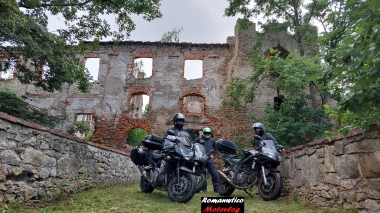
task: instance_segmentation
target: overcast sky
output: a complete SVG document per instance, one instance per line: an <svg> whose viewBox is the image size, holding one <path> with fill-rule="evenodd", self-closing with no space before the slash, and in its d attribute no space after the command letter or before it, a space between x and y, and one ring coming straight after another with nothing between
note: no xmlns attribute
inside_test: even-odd
<svg viewBox="0 0 380 213"><path fill-rule="evenodd" d="M234 27L238 17L224 17L224 11L228 6L227 0L162 0L161 9L163 16L162 18L149 22L137 16L132 16L136 24L136 30L131 33L130 40L139 41L157 41L161 39L162 35L166 32L171 31L175 28L183 28L179 36L180 42L205 43L226 43L227 36L234 36Z"/></svg>
<svg viewBox="0 0 380 213"><path fill-rule="evenodd" d="M179 35L180 42L205 43L226 43L227 36L234 36L234 29L238 16L234 17L224 17L224 11L228 6L228 0L162 0L160 9L164 17L148 22L141 17L136 15L132 15L132 19L136 25L136 29L131 33L131 37L127 40L140 41L159 41L164 33L172 30L176 28L178 29L182 27L183 29ZM60 28L64 28L63 19L57 21L57 17L50 17L48 27L49 31L53 32ZM113 14L108 16L102 16L107 18L113 29L117 28L114 24L115 17Z"/></svg>

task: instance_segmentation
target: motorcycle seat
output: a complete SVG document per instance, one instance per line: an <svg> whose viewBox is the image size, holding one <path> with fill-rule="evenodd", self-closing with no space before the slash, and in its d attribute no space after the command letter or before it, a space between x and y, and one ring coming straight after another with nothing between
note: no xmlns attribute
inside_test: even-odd
<svg viewBox="0 0 380 213"><path fill-rule="evenodd" d="M231 162L237 163L242 159L236 158L234 158L230 160L233 161Z"/></svg>
<svg viewBox="0 0 380 213"><path fill-rule="evenodd" d="M152 153L152 158L153 160L157 160L161 158L161 151L159 150L154 150Z"/></svg>

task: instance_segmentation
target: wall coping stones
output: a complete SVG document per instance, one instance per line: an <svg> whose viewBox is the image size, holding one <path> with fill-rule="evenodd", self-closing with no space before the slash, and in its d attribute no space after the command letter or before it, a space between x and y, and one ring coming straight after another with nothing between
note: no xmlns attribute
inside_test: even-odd
<svg viewBox="0 0 380 213"><path fill-rule="evenodd" d="M366 133L361 129L357 129L359 130L355 130L351 131L345 136L342 134L335 136L331 137L331 139L330 140L324 139L319 140L307 143L308 144L305 144L290 148L291 149L286 150L286 153L289 153L309 147L325 144L332 144L337 141L357 136ZM368 131L365 132L368 132L374 131L380 129L380 123L378 124L371 125Z"/></svg>
<svg viewBox="0 0 380 213"><path fill-rule="evenodd" d="M23 119L12 116L6 113L0 112L0 118L15 123L28 127L42 131L45 131L51 133L51 134L66 138L77 142L86 144L110 151L127 156L130 154L125 152L118 149L117 149L100 144L89 141L83 140L85 139L78 138L68 133L59 132L59 131L52 129L43 126L38 124L32 123Z"/></svg>

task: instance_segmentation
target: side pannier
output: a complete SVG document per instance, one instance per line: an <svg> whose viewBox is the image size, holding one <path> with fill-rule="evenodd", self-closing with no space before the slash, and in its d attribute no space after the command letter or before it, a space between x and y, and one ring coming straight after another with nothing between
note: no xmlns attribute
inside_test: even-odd
<svg viewBox="0 0 380 213"><path fill-rule="evenodd" d="M147 162L146 156L146 152L143 148L142 146L136 146L131 150L130 157L133 163L136 165L142 166L146 164Z"/></svg>
<svg viewBox="0 0 380 213"><path fill-rule="evenodd" d="M232 154L236 154L236 144L232 141L227 140L223 139L220 139L216 141L216 148L217 148L219 152Z"/></svg>

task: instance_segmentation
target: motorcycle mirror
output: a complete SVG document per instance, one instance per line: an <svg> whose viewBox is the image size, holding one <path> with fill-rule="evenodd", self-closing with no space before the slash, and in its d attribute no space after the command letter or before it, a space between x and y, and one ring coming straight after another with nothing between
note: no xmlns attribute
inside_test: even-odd
<svg viewBox="0 0 380 213"><path fill-rule="evenodd" d="M175 132L172 130L168 130L167 133L169 135L175 136Z"/></svg>
<svg viewBox="0 0 380 213"><path fill-rule="evenodd" d="M254 135L254 139L258 140L262 140L262 138L258 135Z"/></svg>

